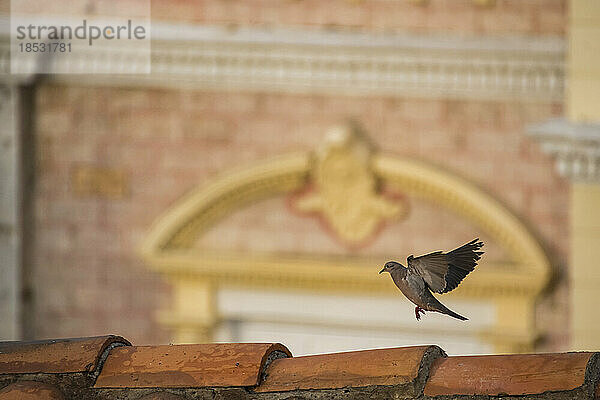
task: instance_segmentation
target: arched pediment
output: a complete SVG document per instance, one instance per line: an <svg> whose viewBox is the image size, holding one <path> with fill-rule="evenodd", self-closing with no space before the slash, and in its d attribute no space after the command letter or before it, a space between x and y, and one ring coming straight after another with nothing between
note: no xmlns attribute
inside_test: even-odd
<svg viewBox="0 0 600 400"><path fill-rule="evenodd" d="M205 231L235 210L249 204L272 196L299 191L311 181L319 179L315 172L320 168L319 152L294 153L280 156L224 173L186 195L154 223L142 247L143 256L156 268L171 275L201 276L219 282L244 285L305 287L341 290L386 292L392 289L387 281L381 280L375 272L386 257L324 256L277 253L259 254L194 248L194 244ZM509 257L508 262L486 265L485 258L481 268L464 282L457 294L473 296L514 293L535 295L542 290L550 277L550 264L540 245L520 220L496 200L473 184L458 176L420 161L374 151L367 157L369 174L378 182L397 191L431 202L469 221L499 245ZM339 152L356 152L355 147L364 145L358 139L339 144ZM367 182L364 187L372 191L374 186ZM338 162L336 168L345 168L344 164ZM366 200L374 201L371 193ZM389 209L388 214L398 210ZM386 205L377 204L380 209ZM354 197L353 202L361 201Z"/></svg>

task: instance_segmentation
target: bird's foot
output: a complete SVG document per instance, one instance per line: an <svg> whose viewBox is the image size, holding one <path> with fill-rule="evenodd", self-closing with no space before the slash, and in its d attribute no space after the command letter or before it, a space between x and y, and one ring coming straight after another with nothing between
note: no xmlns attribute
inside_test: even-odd
<svg viewBox="0 0 600 400"><path fill-rule="evenodd" d="M420 313L423 313L423 315L425 314L425 310L421 308L418 306L416 306L415 309L415 315L417 320L420 320L421 316Z"/></svg>

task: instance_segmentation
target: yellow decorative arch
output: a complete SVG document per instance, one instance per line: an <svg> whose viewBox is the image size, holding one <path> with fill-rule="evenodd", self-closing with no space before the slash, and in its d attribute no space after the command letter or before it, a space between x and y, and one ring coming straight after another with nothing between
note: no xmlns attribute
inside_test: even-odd
<svg viewBox="0 0 600 400"><path fill-rule="evenodd" d="M214 288L220 284L267 287L291 287L334 291L392 293L394 287L373 272L387 259L379 257L329 257L306 255L240 253L196 249L192 246L207 229L234 210L261 199L302 189L310 181L315 165L315 153L307 152L280 156L223 174L184 197L154 223L142 245L141 252L152 267L163 273L175 284L175 310L161 315L161 320L175 328L177 341L209 340L211 328L217 322L214 300ZM419 161L374 151L370 158L369 169L377 180L400 192L415 196L440 205L472 222L499 244L510 257L510 262L499 265L486 264L461 285L454 296L493 299L497 312L497 326L490 332L480 333L485 339L494 343L498 352L530 351L537 337L534 324L535 299L550 279L550 264L539 243L519 220L497 201L464 179Z"/></svg>

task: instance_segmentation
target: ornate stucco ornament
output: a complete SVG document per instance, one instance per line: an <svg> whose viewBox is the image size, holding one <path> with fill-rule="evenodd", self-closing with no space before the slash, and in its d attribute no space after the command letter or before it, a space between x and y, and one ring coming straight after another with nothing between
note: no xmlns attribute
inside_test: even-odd
<svg viewBox="0 0 600 400"><path fill-rule="evenodd" d="M387 219L397 219L406 215L406 207L403 203L385 198L379 191L378 183L371 168L372 147L353 125L345 125L333 128L328 132L324 145L314 154L312 166L311 177L314 190L296 201L296 207L301 211L318 213L335 234L350 245L357 245L372 237L380 225Z"/></svg>

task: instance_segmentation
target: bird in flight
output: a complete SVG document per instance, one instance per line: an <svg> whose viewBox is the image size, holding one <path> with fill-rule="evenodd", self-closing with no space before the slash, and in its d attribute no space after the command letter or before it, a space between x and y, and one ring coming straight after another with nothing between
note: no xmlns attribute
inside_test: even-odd
<svg viewBox="0 0 600 400"><path fill-rule="evenodd" d="M389 272L395 284L409 300L416 305L415 312L416 319L420 320L420 313L425 314L425 311L432 311L442 313L461 320L467 320L467 318L456 313L445 306L433 296L432 291L441 294L451 291L456 288L465 277L473 270L484 252L479 250L483 247L484 243L477 238L447 253L439 251L416 257L410 255L407 259L407 267L394 261L389 261L379 273Z"/></svg>

